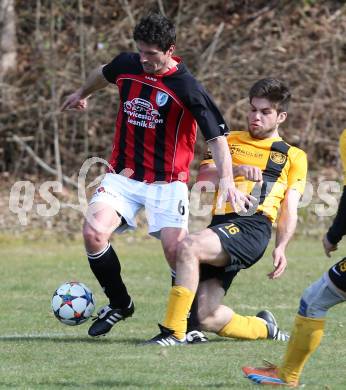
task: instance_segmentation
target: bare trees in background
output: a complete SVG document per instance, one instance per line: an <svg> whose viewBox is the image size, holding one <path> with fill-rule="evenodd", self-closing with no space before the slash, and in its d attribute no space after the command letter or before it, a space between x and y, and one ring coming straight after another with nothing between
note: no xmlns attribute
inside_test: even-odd
<svg viewBox="0 0 346 390"><path fill-rule="evenodd" d="M145 0L118 0L111 2L96 0L0 0L0 209L0 230L20 232L17 215L8 211L9 189L15 181L28 180L36 186L35 202L43 202L39 194L40 182L50 180L64 183L63 193L56 194L64 206L54 218L39 219L34 207L28 215L30 226L43 227L47 231L52 227L64 237L80 230L82 214L77 211L73 212L70 206L76 204L76 184L78 172L86 158L94 156L108 159L111 149L118 98L114 88L108 87L89 99L88 113L60 113L59 108L64 97L76 89L94 67L109 61L121 51L137 50L131 36L133 27L140 17L151 9L157 9L176 22L177 30L177 53L213 96L232 129L246 128L247 90L259 78L271 76L282 78L291 84L293 95L289 116L283 131L286 140L303 148L309 153L310 177L317 171L316 182L323 176L339 180L337 143L339 134L346 125L346 0L227 0ZM192 166L192 171L197 168L205 144L201 136L196 146L196 158ZM312 225L319 229L323 224L303 209L310 235ZM91 175L97 176L99 171L96 166Z"/></svg>
<svg viewBox="0 0 346 390"><path fill-rule="evenodd" d="M245 128L246 98L248 88L259 78L270 76L280 77L289 82L293 90L293 101L288 123L284 130L286 139L308 150L311 167L332 164L337 160L337 139L346 122L345 106L346 84L346 2L339 0L257 1L239 0L221 1L148 0L144 3L139 0L119 0L112 2L77 0L66 2L51 0L16 0L0 0L1 72L8 72L1 84L0 101L0 156L0 171L15 177L42 175L63 181L72 180L86 158L92 156L107 158L111 149L117 100L115 90L108 88L89 100L90 111L85 114L76 113L60 114L59 107L63 97L78 87L92 68L109 61L121 51L134 49L132 30L134 23L151 8L158 8L178 24L177 53L212 94L232 128ZM203 148L202 140L197 146L197 153ZM4 96L6 91L12 93L10 99Z"/></svg>
<svg viewBox="0 0 346 390"><path fill-rule="evenodd" d="M16 27L15 4L14 0L1 0L0 3L0 81L2 81L6 73L10 70L15 68L17 63L17 50Z"/></svg>
<svg viewBox="0 0 346 390"><path fill-rule="evenodd" d="M13 98L13 94L10 87L6 82L5 77L8 72L15 69L17 64L17 49L16 26L16 18L14 4L14 0L0 0L0 112L1 110L1 102L6 101L11 105ZM3 142L0 146L0 170L6 170L5 161L5 146Z"/></svg>

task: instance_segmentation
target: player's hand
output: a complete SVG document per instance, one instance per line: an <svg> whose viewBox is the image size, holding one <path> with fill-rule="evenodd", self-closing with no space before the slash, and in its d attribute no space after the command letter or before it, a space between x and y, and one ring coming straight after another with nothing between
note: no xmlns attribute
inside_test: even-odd
<svg viewBox="0 0 346 390"><path fill-rule="evenodd" d="M235 211L239 211L239 209L246 212L248 208L252 207L253 205L252 201L256 201L256 198L248 194L243 193L243 192L236 188L234 182L232 182L227 178L221 178L220 180L218 192L217 207L218 209L222 208L225 201L228 200Z"/></svg>
<svg viewBox="0 0 346 390"><path fill-rule="evenodd" d="M81 96L81 92L82 91L78 90L77 91L67 97L62 105L60 110L62 111L69 110L76 110L81 111L86 109L87 107L87 98L82 98Z"/></svg>
<svg viewBox="0 0 346 390"><path fill-rule="evenodd" d="M271 279L275 279L281 276L284 272L287 266L287 261L284 250L279 247L278 247L276 248L275 248L272 254L273 258L273 264L274 268L272 272L270 272L267 276Z"/></svg>
<svg viewBox="0 0 346 390"><path fill-rule="evenodd" d="M245 165L239 165L241 166L237 166L237 175L242 176L243 176L248 180L256 182L260 182L263 180L262 177L262 170L259 168L255 166Z"/></svg>
<svg viewBox="0 0 346 390"><path fill-rule="evenodd" d="M333 244L328 240L327 235L324 235L323 240L322 238L322 242L324 249L325 253L327 257L331 257L330 252L336 251L338 249L337 244Z"/></svg>

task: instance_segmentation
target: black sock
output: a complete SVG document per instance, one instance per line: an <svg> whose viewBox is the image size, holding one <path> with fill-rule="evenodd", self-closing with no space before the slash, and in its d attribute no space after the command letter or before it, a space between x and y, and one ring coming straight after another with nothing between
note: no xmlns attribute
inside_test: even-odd
<svg viewBox="0 0 346 390"><path fill-rule="evenodd" d="M113 308L124 308L130 306L131 299L123 282L121 276L121 266L118 258L113 248L109 243L105 249L98 253L92 254L87 254L91 270L94 274L104 291L110 302L110 306Z"/></svg>
<svg viewBox="0 0 346 390"><path fill-rule="evenodd" d="M198 318L198 303L197 296L195 296L187 319L187 333L193 330L200 330L200 326ZM175 271L171 269L171 281L173 287L175 284Z"/></svg>
<svg viewBox="0 0 346 390"><path fill-rule="evenodd" d="M200 332L200 324L198 318L198 301L197 296L195 296L188 316L187 323L187 332L189 332L193 330L199 330Z"/></svg>

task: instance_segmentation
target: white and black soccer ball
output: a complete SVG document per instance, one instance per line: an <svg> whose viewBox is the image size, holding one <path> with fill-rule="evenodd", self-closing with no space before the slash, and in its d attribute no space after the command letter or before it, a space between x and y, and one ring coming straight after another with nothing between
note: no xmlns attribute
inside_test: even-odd
<svg viewBox="0 0 346 390"><path fill-rule="evenodd" d="M87 321L91 316L95 308L95 300L92 292L85 284L78 282L64 282L54 293L51 302L52 309L57 319L64 324L72 326L79 325Z"/></svg>

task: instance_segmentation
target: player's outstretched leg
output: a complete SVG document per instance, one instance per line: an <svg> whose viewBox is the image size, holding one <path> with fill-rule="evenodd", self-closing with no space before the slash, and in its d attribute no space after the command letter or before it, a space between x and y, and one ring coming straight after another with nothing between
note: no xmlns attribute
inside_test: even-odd
<svg viewBox="0 0 346 390"><path fill-rule="evenodd" d="M280 341L289 341L289 336L287 333L280 330L273 314L267 310L259 311L256 316L243 316L233 312L231 320L221 329L217 333L219 336L224 337L236 338L246 340L270 339Z"/></svg>
<svg viewBox="0 0 346 390"><path fill-rule="evenodd" d="M256 317L263 319L266 323L267 328L268 332L267 337L268 339L272 339L278 341L288 341L289 339L289 334L279 329L277 322L274 316L271 312L267 310L263 310L256 314Z"/></svg>
<svg viewBox="0 0 346 390"><path fill-rule="evenodd" d="M246 377L253 382L264 385L269 385L297 387L301 373L306 362L319 345L323 335L324 319L316 318L309 318L297 315L294 324L290 341L285 355L283 364L279 367L269 364L265 367L243 367L242 370Z"/></svg>
<svg viewBox="0 0 346 390"><path fill-rule="evenodd" d="M106 295L109 299L109 304L98 311L98 316L89 329L88 334L93 337L106 335L116 323L126 318L131 317L134 312L134 305L131 298L128 293L125 285L121 277L121 267L118 257L109 242L102 251L92 254L88 253L88 256L90 267L103 289Z"/></svg>
<svg viewBox="0 0 346 390"><path fill-rule="evenodd" d="M291 336L281 367L272 366L259 368L253 367L243 367L242 370L247 378L254 382L259 384L278 385L284 385L294 387L298 385L301 374L306 363L319 346L324 333L325 319L328 309L346 300L345 279L345 274L337 269L346 263L346 258L335 264L335 265L319 279L309 286L304 292L301 298L299 310L294 322ZM336 271L336 276L331 273Z"/></svg>

